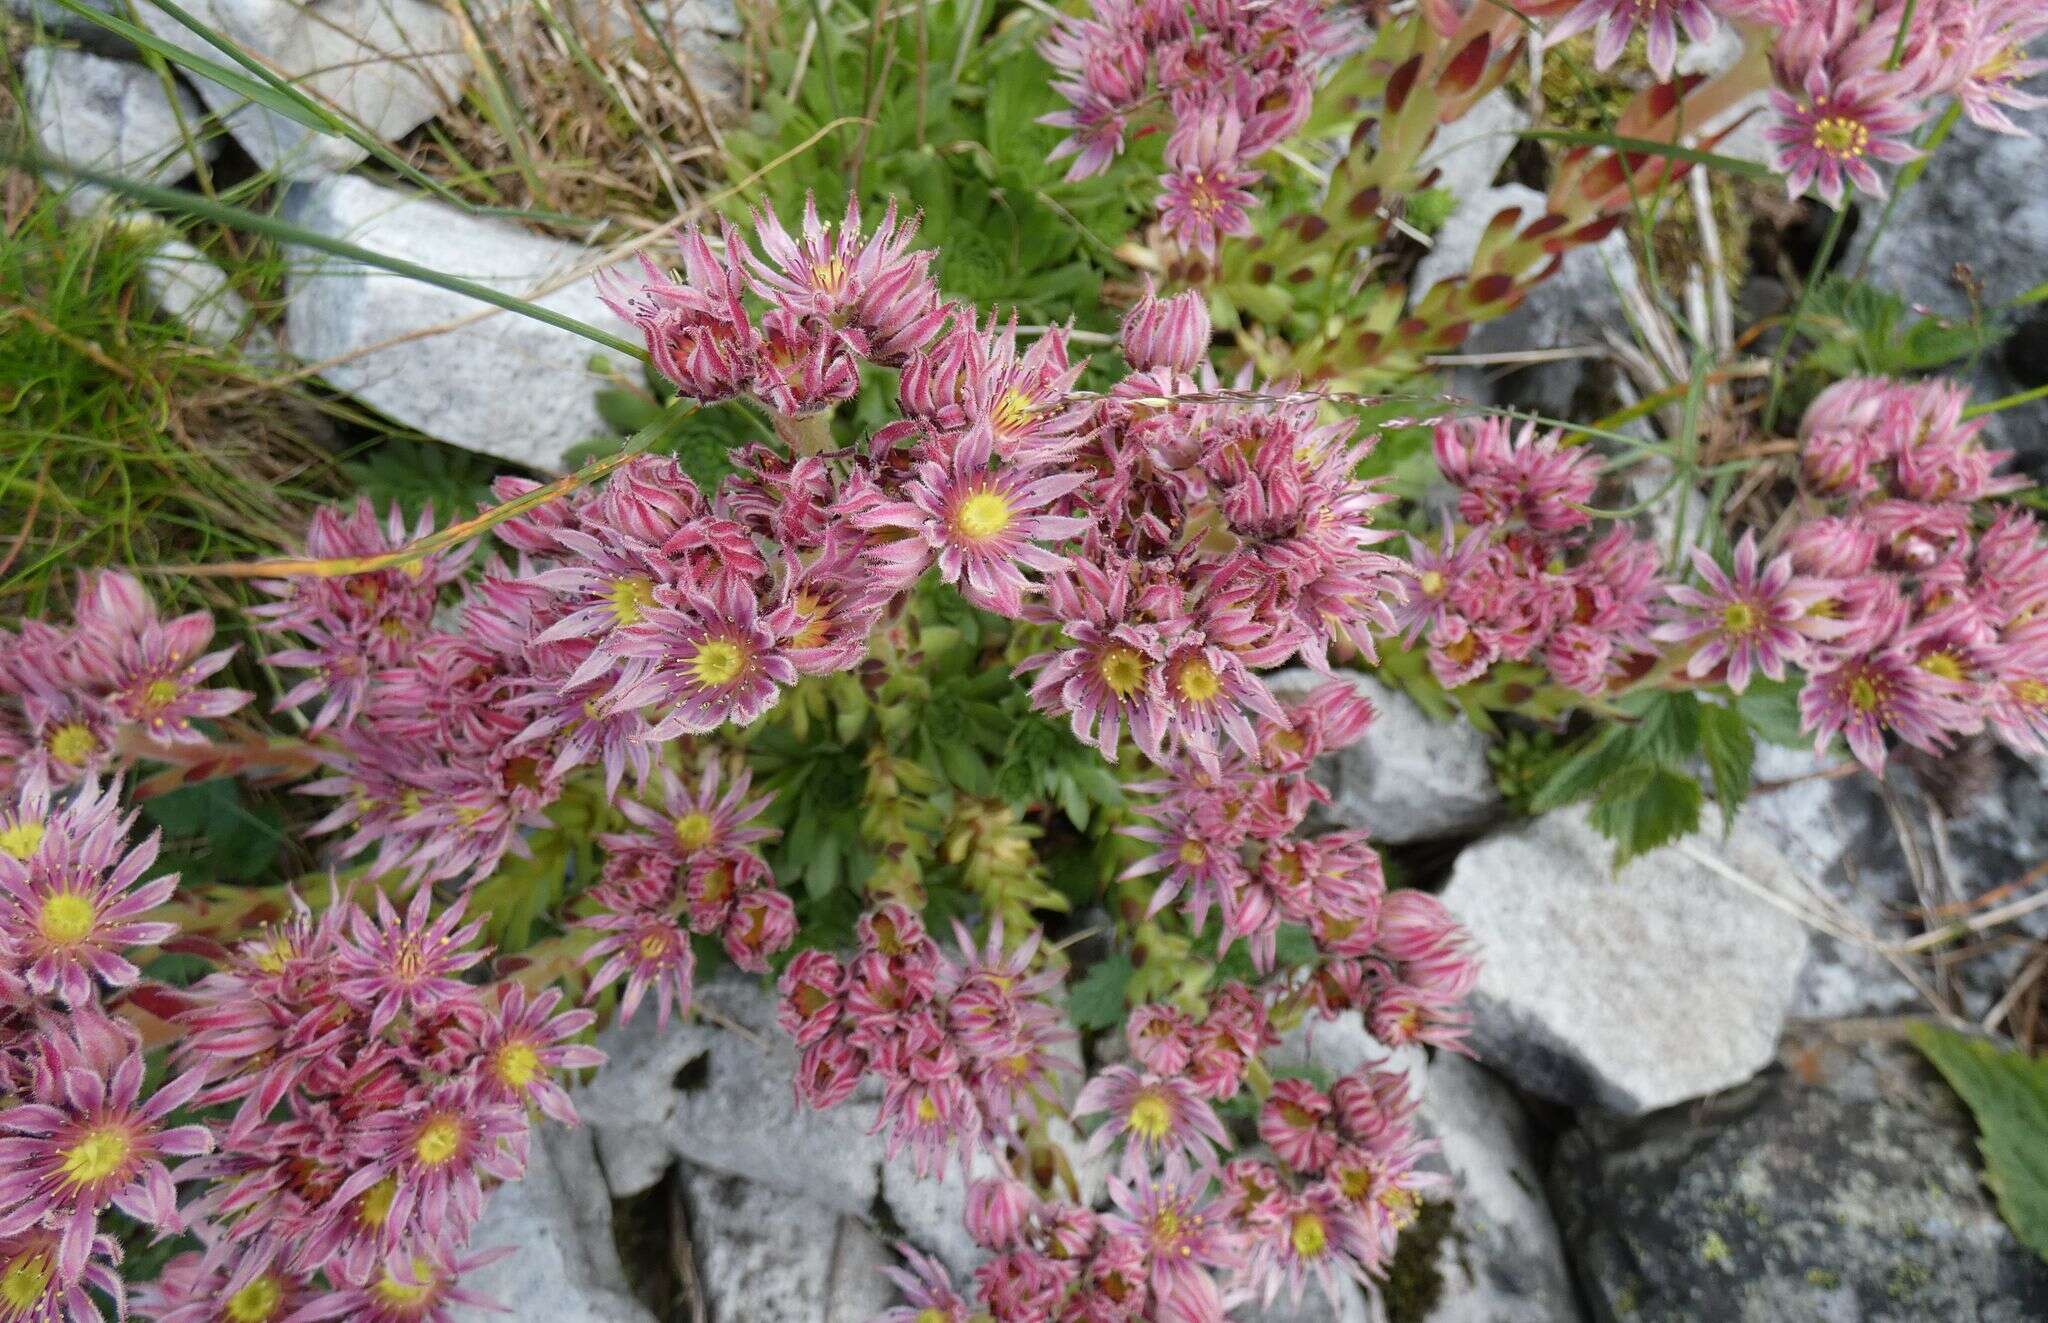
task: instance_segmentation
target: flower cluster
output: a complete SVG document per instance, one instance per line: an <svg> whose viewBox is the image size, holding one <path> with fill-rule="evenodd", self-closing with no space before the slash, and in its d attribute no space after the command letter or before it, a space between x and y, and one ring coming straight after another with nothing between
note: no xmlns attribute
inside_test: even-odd
<svg viewBox="0 0 2048 1323"><path fill-rule="evenodd" d="M598 966L589 987L593 995L624 978L620 1020L630 1019L650 988L655 992L661 1022L690 1003L694 965L689 934L718 938L736 967L758 973L768 970L768 958L787 947L797 929L794 907L786 894L778 890L756 847L774 832L750 824L770 802L767 796L749 801L750 776L743 769L721 795L720 768L708 765L694 793L670 772L659 809L631 799L621 809L638 830L603 837L608 853L602 877L590 894L600 910L578 922L601 935L584 953L585 964Z"/></svg>
<svg viewBox="0 0 2048 1323"><path fill-rule="evenodd" d="M1025 1103L1058 1111L1054 1071L1071 1068L1055 1049L1074 1036L1044 996L1060 982L1058 971L1034 966L1040 940L1035 933L1006 954L1000 923L994 925L986 946L977 949L964 929L956 929L957 956L944 953L912 910L891 901L864 916L857 925L858 949L850 961L821 950L806 950L788 965L780 980L779 1023L802 1050L794 1088L800 1101L819 1110L844 1103L867 1074L880 1078L884 1093L877 1128L887 1130L890 1157L908 1146L919 1174L942 1175L955 1150L964 1166L977 1151L1001 1153L1013 1136L1013 1123Z"/></svg>
<svg viewBox="0 0 2048 1323"><path fill-rule="evenodd" d="M2023 751L2048 749L2048 637L2037 616L2048 595L2048 546L2031 514L1984 503L2024 484L1995 472L2009 454L1981 446L1982 421L1964 421L1964 389L1943 380L1909 383L1858 378L1837 383L1814 400L1801 425L1803 482L1817 508L1791 532L1784 550L1765 564L1749 537L1737 547L1732 574L1695 554L1704 587L1670 589L1678 610L1659 635L1693 649L1686 670L1741 690L1755 671L1777 678L1792 664L1806 672L1800 702L1803 723L1823 748L1839 734L1872 770L1883 769L1888 735L1921 750L1938 751L1959 736L1987 730Z"/></svg>
<svg viewBox="0 0 2048 1323"><path fill-rule="evenodd" d="M1458 489L1458 524L1447 525L1436 547L1411 537L1412 566L1407 599L1396 613L1408 644L1427 634L1431 670L1447 689L1479 679L1496 663L1538 659L1557 681L1583 693L1596 694L1650 659L1652 614L1662 560L1656 549L1619 521L1597 538L1587 505L1598 481L1598 457L1528 423L1515 431L1504 418L1447 420L1435 429L1434 446L1439 471Z"/></svg>
<svg viewBox="0 0 2048 1323"><path fill-rule="evenodd" d="M111 1206L143 1226L173 1233L183 1225L168 1160L206 1153L212 1138L203 1128L170 1124L171 1114L188 1102L200 1081L177 1081L144 1098L142 1042L102 1001L132 989L140 975L128 955L171 938L175 926L145 917L176 890L176 875L147 878L158 856L155 837L129 848L135 815L120 813L117 789L85 779L66 798L54 799L45 779L32 772L0 811L0 1302L14 1318L100 1319L95 1292L122 1307L121 1250L100 1220Z"/></svg>
<svg viewBox="0 0 2048 1323"><path fill-rule="evenodd" d="M218 958L219 968L184 993L171 1090L212 1111L220 1152L181 1169L207 1187L185 1210L204 1247L172 1265L137 1310L161 1321L195 1318L415 1320L434 1317L458 1293L457 1278L478 1261L463 1252L489 1185L521 1175L529 1143L529 1108L569 1125L577 1119L560 1077L601 1063L602 1053L572 1041L594 1022L589 1011L559 1011L560 991L531 994L514 982L482 986L463 977L486 957L460 900L435 914L432 889L421 887L402 911L380 892L368 908L340 895L318 912L295 899L287 917Z"/></svg>
<svg viewBox="0 0 2048 1323"><path fill-rule="evenodd" d="M1041 49L1062 78L1053 85L1071 106L1041 121L1069 132L1050 159L1073 158L1070 181L1098 174L1134 139L1163 128L1168 132L1158 207L1160 223L1176 243L1194 253L1213 256L1221 236L1250 233L1251 191L1264 176L1253 163L1300 128L1309 115L1319 70L1353 43L1355 32L1325 0L1273 0L1255 5L1223 0L1120 0L1095 5L1093 17L1063 17Z"/></svg>
<svg viewBox="0 0 2048 1323"><path fill-rule="evenodd" d="M1285 1290L1297 1303L1311 1279L1334 1297L1339 1278L1365 1280L1384 1273L1398 1236L1446 1179L1420 1165L1436 1147L1419 1133L1415 1099L1404 1074L1367 1065L1338 1080L1326 1094L1301 1078L1277 1081L1259 1110L1258 1131L1272 1158L1242 1157L1219 1166L1206 1155L1189 1160L1200 1123L1183 1100L1156 1092L1140 1093L1133 1105L1143 1127L1183 1134L1157 1165L1141 1163L1108 1182L1113 1213L1037 1194L1007 1174L987 1177L970 1186L966 1224L976 1242L993 1253L974 1273L973 1302L956 1290L940 1265L906 1247L907 1269L891 1271L909 1304L882 1316L884 1323L964 1323L984 1315L1002 1323L1138 1323L1222 1323L1227 1308L1244 1301L1267 1307Z"/></svg>
<svg viewBox="0 0 2048 1323"><path fill-rule="evenodd" d="M251 695L208 683L231 659L233 648L208 651L215 623L205 611L164 620L139 582L123 572L100 572L81 576L69 628L29 619L14 634L0 628L0 794L34 783L58 789L105 773L138 750L151 746L204 742L207 736L197 723L234 713Z"/></svg>

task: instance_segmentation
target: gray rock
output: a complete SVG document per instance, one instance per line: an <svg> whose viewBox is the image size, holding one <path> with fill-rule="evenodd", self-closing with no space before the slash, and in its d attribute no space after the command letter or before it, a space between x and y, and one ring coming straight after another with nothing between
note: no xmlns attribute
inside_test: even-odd
<svg viewBox="0 0 2048 1323"><path fill-rule="evenodd" d="M1709 1319L1743 1323L1914 1323L1934 1319L2005 1323L2048 1317L2048 1266L2014 1240L1981 1183L1972 1123L1961 1105L1912 1049L1865 1026L1859 1034L1845 1026L1787 1037L1786 1066L1715 1100L1627 1122L1590 1118L1556 1148L1549 1186L1566 1244L1600 1323L1689 1323Z"/></svg>
<svg viewBox="0 0 2048 1323"><path fill-rule="evenodd" d="M249 305L232 285L225 271L195 247L173 233L164 234L142 266L143 282L161 312L183 324L197 341L223 347L241 342L252 315ZM251 360L271 364L279 357L275 343L266 332L259 332L249 347Z"/></svg>
<svg viewBox="0 0 2048 1323"><path fill-rule="evenodd" d="M290 348L309 363L345 358L324 371L327 381L404 424L448 442L543 469L558 467L566 448L608 432L596 409L590 358L603 351L581 336L422 282L322 255L298 251L288 279ZM292 185L282 207L286 219L322 234L526 297L588 259L586 250L352 176ZM625 338L635 334L602 305L589 278L581 277L533 302Z"/></svg>
<svg viewBox="0 0 2048 1323"><path fill-rule="evenodd" d="M1435 1162L1452 1177L1449 1229L1435 1247L1438 1295L1425 1323L1564 1323L1581 1318L1556 1225L1541 1191L1541 1165L1535 1127L1511 1091L1481 1066L1454 1054L1439 1052L1428 1065L1420 1105L1421 1123L1443 1147Z"/></svg>
<svg viewBox="0 0 2048 1323"><path fill-rule="evenodd" d="M1335 797L1327 810L1318 812L1320 822L1368 829L1375 839L1395 844L1467 833L1498 818L1502 800L1486 757L1486 738L1460 716L1449 722L1432 721L1411 699L1360 673L1342 674L1380 713L1361 740L1318 760L1313 774ZM1268 684L1283 701L1298 699L1328 680L1315 672L1299 668L1271 676Z"/></svg>
<svg viewBox="0 0 2048 1323"><path fill-rule="evenodd" d="M211 161L219 146L201 132L205 111L183 86L167 83L147 66L78 50L38 46L25 51L20 69L31 130L42 153L64 164L145 183L166 184L184 178L196 169L196 153Z"/></svg>
<svg viewBox="0 0 2048 1323"><path fill-rule="evenodd" d="M579 1111L594 1133L613 1193L624 1197L652 1187L677 1158L854 1216L869 1215L881 1188L882 1140L871 1133L876 1093L863 1091L833 1110L818 1112L798 1104L793 1093L796 1052L774 1022L773 997L754 980L724 974L698 988L700 1002L742 1028L740 1033L698 1020L658 1027L650 1013L599 1037L611 1060L577 1099Z"/></svg>
<svg viewBox="0 0 2048 1323"><path fill-rule="evenodd" d="M131 46L113 33L54 0L5 0L0 9L29 24L36 31L83 43L109 54L119 54ZM126 17L127 0L82 0L84 7L103 13Z"/></svg>
<svg viewBox="0 0 2048 1323"><path fill-rule="evenodd" d="M1919 182L1901 195L1889 226L1870 244L1881 206L1863 205L1860 250L1867 249L1872 281L1899 292L1918 307L1942 316L1966 321L1974 304L1995 309L2040 283L2048 269L2048 192L2040 185L2048 170L2048 107L2012 112L2012 118L2032 136L2003 135L1963 122L1935 152ZM2048 359L2042 348L2048 320L2038 307L2024 313L2022 327L1999 349L1979 356L1972 384L1978 401L1996 399L2048 381ZM1991 416L1986 438L2020 450L2019 464L2038 478L2048 471L2048 401L2038 401ZM1957 276L1961 264L1982 290L1974 296Z"/></svg>
<svg viewBox="0 0 2048 1323"><path fill-rule="evenodd" d="M1741 823L1724 843L1714 827L1613 870L1613 846L1591 827L1582 808L1555 812L1470 846L1459 855L1443 899L1480 944L1481 970L1473 998L1473 1046L1481 1059L1525 1090L1566 1103L1637 1114L1742 1082L1771 1058L1806 948L1806 929L1796 920L1726 878L1723 868L1784 895L1795 885L1769 841Z"/></svg>
<svg viewBox="0 0 2048 1323"><path fill-rule="evenodd" d="M610 1197L588 1132L550 1124L538 1127L524 1178L493 1191L470 1245L478 1253L504 1247L517 1251L464 1275L464 1286L512 1310L511 1316L560 1323L654 1323L651 1315L631 1297L613 1238ZM460 1307L451 1311L457 1323L480 1323L509 1316L482 1308Z"/></svg>
<svg viewBox="0 0 2048 1323"><path fill-rule="evenodd" d="M690 1232L709 1323L753 1323L757 1320L814 1320L818 1323L866 1323L891 1303L891 1287L879 1270L893 1259L863 1223L812 1203L761 1187L742 1179L685 1166L680 1170Z"/></svg>
<svg viewBox="0 0 2048 1323"><path fill-rule="evenodd" d="M425 0L191 0L183 7L196 19L260 60L298 89L328 104L376 138L392 141L452 105L470 68L453 9ZM295 180L348 169L368 157L367 150L344 137L317 132L226 87L195 75L197 90L259 164ZM222 51L155 5L138 5L140 19L159 38L218 63L231 63Z"/></svg>
<svg viewBox="0 0 2048 1323"><path fill-rule="evenodd" d="M1475 327L1459 352L1481 354L1528 350L1603 346L1606 332L1625 332L1627 323L1617 290L1634 280L1635 267L1624 228L1598 243L1569 250L1555 275L1533 287L1520 305L1505 315ZM1459 367L1450 374L1453 392L1481 403L1526 408L1554 417L1570 417L1574 398L1589 382L1590 360L1573 359L1512 368ZM1519 224L1525 226L1547 212L1547 199L1520 183L1492 187L1453 215L1436 237L1436 246L1418 266L1413 285L1418 291L1437 280L1467 270L1487 222L1508 206L1520 208Z"/></svg>
<svg viewBox="0 0 2048 1323"><path fill-rule="evenodd" d="M1460 207L1490 187L1517 141L1517 135L1532 123L1529 113L1506 89L1496 89L1475 103L1466 115L1438 131L1439 144L1423 162L1443 172L1432 186L1449 191Z"/></svg>

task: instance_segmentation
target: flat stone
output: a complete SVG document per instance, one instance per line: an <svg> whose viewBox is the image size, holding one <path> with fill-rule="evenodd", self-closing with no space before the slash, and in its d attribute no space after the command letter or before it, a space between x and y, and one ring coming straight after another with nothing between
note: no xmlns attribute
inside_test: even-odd
<svg viewBox="0 0 2048 1323"><path fill-rule="evenodd" d="M678 1158L715 1172L742 1177L755 1185L802 1198L838 1213L867 1216L881 1190L882 1139L870 1133L877 1093L865 1089L835 1109L819 1112L797 1103L793 1087L797 1055L775 1023L773 997L757 980L724 973L699 987L699 1001L739 1027L740 1033L695 1019L659 1028L651 1012L601 1034L597 1043L611 1058L576 1099L579 1111L594 1133L613 1194L624 1197L651 1188Z"/></svg>
<svg viewBox="0 0 2048 1323"><path fill-rule="evenodd" d="M298 89L334 108L376 138L394 141L453 104L470 70L454 9L426 0L190 0L183 7L197 20L264 62ZM194 74L195 87L257 163L293 179L313 178L350 168L368 157L368 150L342 136L319 133L224 86ZM140 20L159 38L220 64L231 64L227 55L154 4L137 5Z"/></svg>
<svg viewBox="0 0 2048 1323"><path fill-rule="evenodd" d="M2009 1323L2048 1317L2048 1266L2008 1231L1980 1179L1974 1127L1963 1106L1892 1026L1808 1026L1787 1037L1782 1066L1721 1097L1630 1121L1590 1116L1558 1144L1550 1169L1549 1191L1593 1316L1602 1323L1785 1323L1921 1323L1924 1319Z"/></svg>
<svg viewBox="0 0 2048 1323"><path fill-rule="evenodd" d="M1358 742L1319 758L1311 774L1333 794L1332 804L1316 812L1311 824L1365 829L1377 840L1392 844L1465 834L1498 819L1502 800L1486 755L1487 739L1462 716L1444 723L1431 719L1413 700L1366 675L1346 671L1340 675L1372 703L1379 715ZM1269 676L1269 688L1284 701L1299 699L1329 679L1303 667Z"/></svg>
<svg viewBox="0 0 2048 1323"><path fill-rule="evenodd" d="M1517 135L1532 123L1528 111L1505 88L1497 88L1475 103L1467 113L1452 124L1438 128L1437 140L1423 162L1442 171L1433 186L1450 192L1460 208L1489 188L1518 141Z"/></svg>
<svg viewBox="0 0 2048 1323"><path fill-rule="evenodd" d="M35 45L22 54L21 79L31 128L41 153L61 163L143 183L170 184L193 173L199 156L211 161L220 146L201 132L207 113L189 92L143 65L79 50Z"/></svg>
<svg viewBox="0 0 2048 1323"><path fill-rule="evenodd" d="M1590 825L1583 807L1554 812L1468 847L1459 856L1442 899L1480 945L1481 970L1472 999L1474 1048L1480 1059L1528 1092L1560 1101L1635 1115L1747 1080L1770 1060L1806 950L1807 932L1797 920L1726 878L1723 868L1785 895L1795 886L1770 842L1740 822L1725 842L1714 827L1613 870L1613 846Z"/></svg>
<svg viewBox="0 0 2048 1323"><path fill-rule="evenodd" d="M465 1275L463 1285L511 1310L511 1315L462 1305L449 1311L456 1323L476 1323L512 1317L560 1323L655 1323L652 1317L630 1294L613 1238L610 1197L589 1133L548 1123L537 1126L524 1178L494 1190L471 1240L471 1249L480 1253L503 1247L516 1251Z"/></svg>
<svg viewBox="0 0 2048 1323"><path fill-rule="evenodd" d="M1581 1318L1555 1220L1542 1193L1541 1143L1534 1125L1513 1092L1483 1067L1453 1053L1438 1052L1428 1064L1418 1113L1425 1130L1442 1145L1432 1164L1452 1177L1449 1230L1436 1245L1437 1296L1423 1319L1428 1323L1563 1323Z"/></svg>
<svg viewBox="0 0 2048 1323"><path fill-rule="evenodd" d="M590 359L605 351L581 336L419 281L329 256L298 251L288 279L288 329L291 352L308 363L342 359L322 372L329 383L408 426L444 441L541 469L556 469L569 446L610 433L596 409ZM282 209L285 218L312 231L526 298L588 260L588 251L576 244L534 235L500 221L469 216L440 203L353 177L337 177L290 187ZM600 303L590 278L582 276L530 301L631 341L638 336Z"/></svg>
<svg viewBox="0 0 2048 1323"><path fill-rule="evenodd" d="M815 1320L819 1323L867 1323L891 1303L892 1290L880 1269L894 1262L882 1244L861 1222L821 1206L741 1179L685 1165L680 1174L708 1323L753 1323L757 1320Z"/></svg>

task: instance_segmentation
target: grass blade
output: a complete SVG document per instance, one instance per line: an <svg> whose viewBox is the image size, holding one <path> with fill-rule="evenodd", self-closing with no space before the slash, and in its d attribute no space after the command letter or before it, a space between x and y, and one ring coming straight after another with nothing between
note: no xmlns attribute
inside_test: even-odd
<svg viewBox="0 0 2048 1323"><path fill-rule="evenodd" d="M0 154L0 162L40 172L63 174L163 210L217 223L292 245L312 249L454 292L575 334L612 351L646 363L646 350L562 313L485 285L321 234L280 219L222 203L192 193L145 184L94 171L68 167L37 155Z"/></svg>
<svg viewBox="0 0 2048 1323"><path fill-rule="evenodd" d="M1528 129L1519 134L1521 138L1574 145L1606 147L1631 154L1664 156L1707 166L1758 179L1775 179L1776 173L1762 164L1668 142L1624 136L1602 131L1558 129Z"/></svg>

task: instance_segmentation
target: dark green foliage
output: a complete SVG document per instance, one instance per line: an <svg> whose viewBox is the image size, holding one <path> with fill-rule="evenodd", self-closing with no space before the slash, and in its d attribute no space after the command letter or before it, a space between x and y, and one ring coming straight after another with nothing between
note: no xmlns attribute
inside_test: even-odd
<svg viewBox="0 0 2048 1323"><path fill-rule="evenodd" d="M1915 315L1904 298L1889 290L1855 280L1830 277L1815 290L1802 326L1815 343L1804 365L1834 379L1858 375L1906 376L1941 368L1997 344L2007 331L1994 322L1957 322L1942 317Z"/></svg>
<svg viewBox="0 0 2048 1323"><path fill-rule="evenodd" d="M284 819L275 806L262 802L251 803L241 783L231 778L220 778L182 787L143 802L144 820L163 831L164 842L157 866L160 872L176 871L188 880L262 881L277 858L284 840Z"/></svg>
<svg viewBox="0 0 2048 1323"><path fill-rule="evenodd" d="M2009 1049L2002 1050L1989 1041L1923 1022L1912 1026L1909 1035L1971 1109L1981 1132L1979 1144L1987 1165L1983 1178L1997 1199L2000 1212L2017 1237L2031 1249L2048 1259L2048 1059Z"/></svg>
<svg viewBox="0 0 2048 1323"><path fill-rule="evenodd" d="M1111 252L1135 225L1155 190L1140 182L1157 172L1157 142L1140 143L1104 176L1077 184L1063 183L1064 166L1045 159L1062 134L1034 121L1066 104L1051 87L1053 72L1034 48L1044 26L1034 19L996 24L998 6L940 1L921 8L927 24L921 41L911 7L897 7L872 51L867 40L873 5L862 0L826 8L828 34L817 39L793 96L768 92L752 125L725 137L736 182L767 172L748 186L734 214L765 198L793 226L808 193L831 220L855 191L870 225L890 201L924 216L918 244L941 250L933 272L945 293L985 308L1014 308L1025 323L1078 322L1105 330L1115 322L1098 300L1103 276L1121 270ZM784 38L768 55L768 87L788 89L811 10L789 5L780 20ZM823 130L818 141L781 164L769 166ZM873 125L832 122L867 115L873 106Z"/></svg>
<svg viewBox="0 0 2048 1323"><path fill-rule="evenodd" d="M1071 988L1068 1001L1069 1014L1076 1026L1083 1029L1104 1030L1121 1024L1125 1010L1125 993L1135 969L1127 956L1117 953L1097 963Z"/></svg>
<svg viewBox="0 0 2048 1323"><path fill-rule="evenodd" d="M1591 823L1616 843L1616 865L1696 830L1705 796L1692 770L1698 760L1706 762L1725 823L1749 792L1755 747L1745 713L1703 702L1691 692L1651 691L1630 696L1622 705L1635 721L1602 724L1557 764L1527 804L1536 813L1591 798Z"/></svg>

